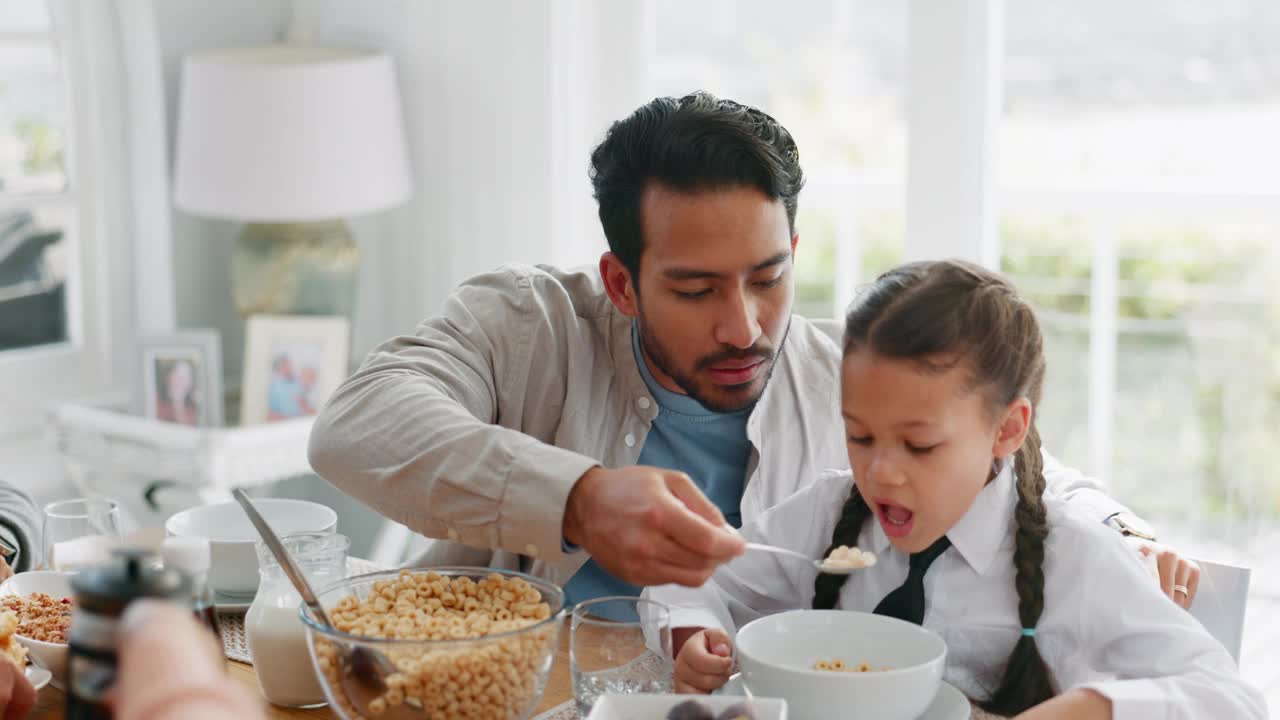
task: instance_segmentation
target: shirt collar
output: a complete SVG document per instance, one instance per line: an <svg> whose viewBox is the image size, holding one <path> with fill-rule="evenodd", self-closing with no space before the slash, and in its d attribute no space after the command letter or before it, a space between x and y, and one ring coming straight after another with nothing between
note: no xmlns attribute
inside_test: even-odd
<svg viewBox="0 0 1280 720"><path fill-rule="evenodd" d="M996 477L983 488L960 520L946 533L954 548L978 575L985 575L991 566L1009 534L1012 521L1015 496L1013 461L1006 459ZM887 551L891 545L879 522L875 522L872 537L873 552L879 555Z"/></svg>

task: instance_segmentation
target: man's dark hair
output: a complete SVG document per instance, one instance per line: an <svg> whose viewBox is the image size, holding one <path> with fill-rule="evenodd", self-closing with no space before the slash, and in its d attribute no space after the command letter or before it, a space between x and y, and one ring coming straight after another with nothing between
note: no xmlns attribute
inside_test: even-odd
<svg viewBox="0 0 1280 720"><path fill-rule="evenodd" d="M590 175L603 229L611 250L637 280L643 247L640 208L642 194L650 182L658 182L678 191L697 192L730 189L743 186L755 187L773 200L782 200L793 235L798 197L804 183L798 150L788 130L761 110L700 92L678 98L660 96L614 124L592 154Z"/></svg>

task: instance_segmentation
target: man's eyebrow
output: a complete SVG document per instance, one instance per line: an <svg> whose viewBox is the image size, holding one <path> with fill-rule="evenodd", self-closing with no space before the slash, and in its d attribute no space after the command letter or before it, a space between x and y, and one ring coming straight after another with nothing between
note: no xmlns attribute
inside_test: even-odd
<svg viewBox="0 0 1280 720"><path fill-rule="evenodd" d="M781 264L791 257L791 251L783 251L752 267L751 272L756 272L775 265Z"/></svg>
<svg viewBox="0 0 1280 720"><path fill-rule="evenodd" d="M693 268L674 267L664 271L663 275L670 279L677 280L708 279L720 279L726 276L722 273ZM790 251L783 251L753 266L748 272L754 273L786 261L791 255Z"/></svg>

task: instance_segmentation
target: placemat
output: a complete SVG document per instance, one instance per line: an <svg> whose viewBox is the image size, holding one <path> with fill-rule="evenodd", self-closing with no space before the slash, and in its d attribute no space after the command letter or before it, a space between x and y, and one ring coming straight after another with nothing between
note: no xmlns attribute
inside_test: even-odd
<svg viewBox="0 0 1280 720"><path fill-rule="evenodd" d="M574 700L570 699L533 718L533 720L579 720ZM992 715L974 706L971 710L971 720L1001 720L1003 716Z"/></svg>

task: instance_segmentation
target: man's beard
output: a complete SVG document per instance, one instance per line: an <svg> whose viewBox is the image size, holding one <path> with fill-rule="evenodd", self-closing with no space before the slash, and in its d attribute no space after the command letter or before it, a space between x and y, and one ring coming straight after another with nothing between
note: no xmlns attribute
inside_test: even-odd
<svg viewBox="0 0 1280 720"><path fill-rule="evenodd" d="M776 364L777 351L759 343L746 350L728 347L699 359L695 364L692 372L687 373L678 368L671 355L646 322L642 312L639 317L640 339L642 350L657 368L676 383L686 394L713 412L734 412L746 409L754 405L762 394L770 379ZM714 390L696 379L698 372L726 360L759 359L768 365L764 375L740 386L717 386L722 394L730 397L718 399L713 396ZM788 318L788 324L779 347L784 346L791 322ZM742 397L734 398L732 387L742 388ZM746 389L758 382L758 390L748 393Z"/></svg>

